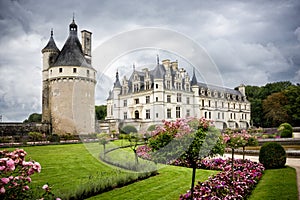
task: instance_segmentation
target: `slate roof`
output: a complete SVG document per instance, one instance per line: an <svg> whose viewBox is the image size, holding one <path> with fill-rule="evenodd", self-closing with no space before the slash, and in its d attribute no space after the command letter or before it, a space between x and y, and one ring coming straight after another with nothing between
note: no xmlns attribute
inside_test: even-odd
<svg viewBox="0 0 300 200"><path fill-rule="evenodd" d="M69 26L69 35L60 53L57 47L52 36L52 34L49 41L45 48L42 51L42 52L47 50L52 49L58 50L59 54L56 59L52 66L77 66L92 67L86 60L83 53L82 46L78 38L77 33L77 26L74 20L74 18L72 22Z"/></svg>
<svg viewBox="0 0 300 200"><path fill-rule="evenodd" d="M46 52L47 51L51 51L60 52L56 45L56 44L53 37L53 30L51 30L51 35L49 40L46 46L42 49L42 53Z"/></svg>
<svg viewBox="0 0 300 200"><path fill-rule="evenodd" d="M207 83L198 82L195 73L195 71L193 71L193 75L191 81L190 79L190 84L191 86L196 85L200 88L199 89L203 88L205 91L209 90L212 92L217 91L220 96L222 92L225 96L227 94L239 96L243 96L241 92L238 90L223 87L219 86L211 85L205 84ZM166 69L163 65L158 63L154 68L153 70L148 70L149 74L152 84L149 88L154 88L154 79L161 79L165 80L165 75L168 73ZM141 91L145 90L145 83L144 83L146 72L144 71L136 71L134 68L133 72L128 80L128 92L126 93L132 93L132 86L134 81L135 83L134 76L136 73L139 77L140 89L139 91ZM175 91L176 90L174 86L174 80L176 75L176 71L171 67L167 70L170 70L172 87ZM120 83L118 74L117 73L115 84L114 82L114 87L118 86L116 87L122 88L122 86ZM183 88L185 87L185 80L186 79L182 78ZM121 95L123 93L122 89L121 91ZM108 97L111 98L111 95ZM200 92L199 90L199 94L200 96Z"/></svg>

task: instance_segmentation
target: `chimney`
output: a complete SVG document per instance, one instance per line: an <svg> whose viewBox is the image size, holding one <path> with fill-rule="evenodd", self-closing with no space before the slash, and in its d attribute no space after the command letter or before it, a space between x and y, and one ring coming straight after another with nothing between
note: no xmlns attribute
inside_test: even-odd
<svg viewBox="0 0 300 200"><path fill-rule="evenodd" d="M88 63L91 64L91 53L92 37L92 33L86 30L82 30L81 32L82 36L82 47L84 55Z"/></svg>

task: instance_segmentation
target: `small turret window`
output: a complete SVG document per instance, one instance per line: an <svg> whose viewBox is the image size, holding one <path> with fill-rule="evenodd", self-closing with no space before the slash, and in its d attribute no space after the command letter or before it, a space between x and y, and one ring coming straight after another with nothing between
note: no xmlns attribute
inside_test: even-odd
<svg viewBox="0 0 300 200"><path fill-rule="evenodd" d="M62 73L63 72L63 68L59 68L59 73Z"/></svg>
<svg viewBox="0 0 300 200"><path fill-rule="evenodd" d="M73 73L77 73L77 68L73 68Z"/></svg>
<svg viewBox="0 0 300 200"><path fill-rule="evenodd" d="M87 70L87 77L89 77L89 70Z"/></svg>

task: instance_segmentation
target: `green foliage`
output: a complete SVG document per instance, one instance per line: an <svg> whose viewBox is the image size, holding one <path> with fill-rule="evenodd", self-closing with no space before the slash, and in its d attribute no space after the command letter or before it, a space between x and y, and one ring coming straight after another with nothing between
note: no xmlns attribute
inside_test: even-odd
<svg viewBox="0 0 300 200"><path fill-rule="evenodd" d="M28 134L30 141L34 142L38 141L42 141L43 139L43 134L42 134L38 132L29 132Z"/></svg>
<svg viewBox="0 0 300 200"><path fill-rule="evenodd" d="M300 86L299 84L297 85L293 85L287 88L284 92L285 96L288 98L288 102L289 102L285 107L289 115L290 117L291 115L291 119L290 123L295 127L299 127L300 125Z"/></svg>
<svg viewBox="0 0 300 200"><path fill-rule="evenodd" d="M60 136L56 134L52 134L48 136L47 139L48 141L53 142L60 142Z"/></svg>
<svg viewBox="0 0 300 200"><path fill-rule="evenodd" d="M147 128L147 131L151 131L150 132L155 130L156 126L155 124L151 125Z"/></svg>
<svg viewBox="0 0 300 200"><path fill-rule="evenodd" d="M24 123L39 122L41 122L42 118L42 114L34 113L32 114L30 114L28 118L29 119L24 120Z"/></svg>
<svg viewBox="0 0 300 200"><path fill-rule="evenodd" d="M294 126L300 126L300 85L292 85L292 83L288 81L284 81L282 82L278 82L266 84L266 85L261 87L255 86L246 86L246 95L251 104L251 119L254 126L259 127L266 127L277 126L284 121L288 122ZM269 97L271 95L275 93L279 93L277 95ZM275 96L279 96L281 100L280 100ZM265 106L262 105L265 100ZM284 100L284 104L282 100Z"/></svg>
<svg viewBox="0 0 300 200"><path fill-rule="evenodd" d="M134 126L130 125L125 125L127 126L122 127L120 131L120 133L124 134L137 133L138 132L136 128Z"/></svg>
<svg viewBox="0 0 300 200"><path fill-rule="evenodd" d="M259 154L259 162L263 164L266 169L273 169L282 168L285 166L286 160L286 153L284 149L280 144L273 142L268 142L270 143L265 143L261 148Z"/></svg>
<svg viewBox="0 0 300 200"><path fill-rule="evenodd" d="M105 118L107 114L107 106L105 105L101 105L99 106L95 106L95 110L96 118L97 120L101 120L105 119Z"/></svg>
<svg viewBox="0 0 300 200"><path fill-rule="evenodd" d="M279 133L282 138L291 138L292 136L293 130L292 126L288 123L282 123L279 127L278 129Z"/></svg>

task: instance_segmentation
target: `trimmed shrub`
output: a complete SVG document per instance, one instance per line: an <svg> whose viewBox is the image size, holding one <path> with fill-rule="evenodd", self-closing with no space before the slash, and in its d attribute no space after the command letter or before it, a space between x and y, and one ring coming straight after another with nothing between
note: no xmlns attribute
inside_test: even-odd
<svg viewBox="0 0 300 200"><path fill-rule="evenodd" d="M151 131L150 132L155 130L156 129L156 125L154 124L152 125L150 125L147 129L147 131Z"/></svg>
<svg viewBox="0 0 300 200"><path fill-rule="evenodd" d="M269 143L265 143L261 148L259 154L259 162L263 164L266 169L273 169L282 168L285 166L286 160L286 153L284 149L280 144L273 142L267 142Z"/></svg>
<svg viewBox="0 0 300 200"><path fill-rule="evenodd" d="M53 142L60 142L60 136L56 134L51 134L53 135L49 135L47 138L48 141Z"/></svg>
<svg viewBox="0 0 300 200"><path fill-rule="evenodd" d="M292 126L288 123L283 123L279 126L278 130L280 134L281 137L284 138L291 138L292 136L293 130Z"/></svg>
<svg viewBox="0 0 300 200"><path fill-rule="evenodd" d="M120 132L124 134L137 133L138 132L136 128L135 127L131 125L127 125L127 126L122 127L120 131Z"/></svg>
<svg viewBox="0 0 300 200"><path fill-rule="evenodd" d="M30 141L34 142L38 141L42 141L43 137L43 135L41 133L37 132L29 132L28 134Z"/></svg>

